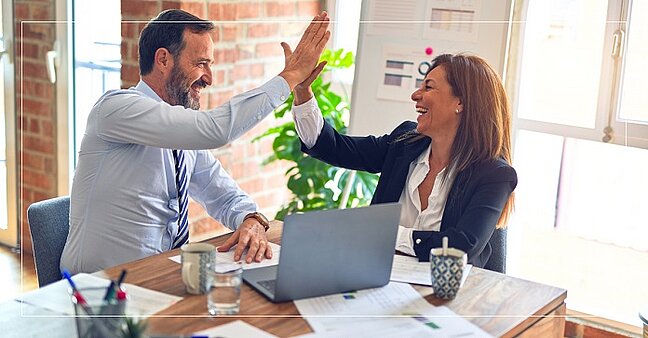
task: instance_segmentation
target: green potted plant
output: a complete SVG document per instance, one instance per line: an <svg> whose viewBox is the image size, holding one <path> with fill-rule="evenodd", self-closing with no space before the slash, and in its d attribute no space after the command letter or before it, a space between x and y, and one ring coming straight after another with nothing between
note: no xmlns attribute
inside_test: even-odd
<svg viewBox="0 0 648 338"><path fill-rule="evenodd" d="M331 166L303 154L300 149L301 145L295 127L294 122L290 121L276 127L271 128L261 135L254 138L253 142L266 137L274 137L273 146L273 154L263 161L263 166L278 160L286 160L294 163L285 173L289 177L287 186L294 196L279 210L275 218L282 221L290 213L336 208L340 206L342 193L349 180L352 180L345 208L369 205L378 180L378 175L362 172L358 172L354 175L348 170ZM330 89L331 82L323 80L322 75L335 68L348 68L354 63L352 52L346 52L342 49L333 51L326 49L319 60L328 62L319 78L315 80L311 86L319 107L325 120L341 133L346 133L348 116L350 107L348 97L339 95ZM293 101L292 93L287 101L275 110L274 115L276 119L282 119L286 113L292 109Z"/></svg>

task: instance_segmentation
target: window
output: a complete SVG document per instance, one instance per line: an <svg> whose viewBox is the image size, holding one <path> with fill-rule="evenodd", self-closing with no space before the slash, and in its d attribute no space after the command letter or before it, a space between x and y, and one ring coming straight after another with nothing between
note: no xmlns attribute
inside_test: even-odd
<svg viewBox="0 0 648 338"><path fill-rule="evenodd" d="M640 326L637 313L648 297L645 285L648 273L639 267L648 265L647 223L648 211L645 196L648 185L644 175L648 170L648 99L643 92L648 85L648 71L641 61L648 49L648 28L640 24L648 18L648 4L644 1L611 0L607 1L563 0L522 0L516 2L507 84L514 111L514 165L519 175L515 213L509 224L508 274L562 287L568 290L567 305L569 309ZM623 287L611 287L619 277L625 281Z"/></svg>
<svg viewBox="0 0 648 338"><path fill-rule="evenodd" d="M13 11L12 2L4 1L0 7L0 79L0 89L4 94L0 96L0 179L0 224L0 243L13 247L17 246L18 240L16 177L15 132L15 103L14 75L13 42Z"/></svg>
<svg viewBox="0 0 648 338"><path fill-rule="evenodd" d="M110 89L119 89L121 80L121 8L118 0L100 2L74 1L74 48L73 53L74 59L74 87L73 131L74 166L76 166L76 159L85 130L89 112L100 96ZM101 25L102 29L96 29L97 25Z"/></svg>

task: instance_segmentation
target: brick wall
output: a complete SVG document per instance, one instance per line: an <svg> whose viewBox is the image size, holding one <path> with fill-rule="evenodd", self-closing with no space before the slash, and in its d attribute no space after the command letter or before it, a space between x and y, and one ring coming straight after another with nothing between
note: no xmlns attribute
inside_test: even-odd
<svg viewBox="0 0 648 338"><path fill-rule="evenodd" d="M201 108L215 107L225 102L232 96L257 86L279 73L283 66L283 54L279 42L286 41L295 46L309 19L320 10L320 2L316 0L303 0L287 1L275 0L239 1L213 0L194 1L122 0L122 87L130 87L138 81L137 40L144 23L165 9L178 8L186 10L202 18L214 21L216 28L212 36L215 43L213 74L213 84L201 98ZM271 154L272 140L268 139L252 144L251 139L271 127L280 124L271 116L245 135L228 146L212 151L245 192L250 194L267 216L273 216L279 208L290 196L284 175L289 163L276 163L269 166L261 167L262 160ZM218 230L220 225L210 219L199 205L193 202L189 210L193 233Z"/></svg>
<svg viewBox="0 0 648 338"><path fill-rule="evenodd" d="M21 225L21 246L25 252L31 253L31 242L26 215L26 209L31 203L56 196L57 171L56 164L56 137L55 133L56 117L55 86L48 81L45 61L45 53L53 48L55 37L55 28L54 24L23 22L41 20L55 20L54 0L36 1L14 0L15 17L16 55L15 61L16 69L16 107L18 112L17 121L18 130L17 135L18 154L17 154L20 200L18 201Z"/></svg>

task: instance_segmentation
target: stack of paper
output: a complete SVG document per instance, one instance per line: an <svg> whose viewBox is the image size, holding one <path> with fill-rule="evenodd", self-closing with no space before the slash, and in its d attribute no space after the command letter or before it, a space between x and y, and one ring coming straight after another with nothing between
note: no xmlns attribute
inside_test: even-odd
<svg viewBox="0 0 648 338"><path fill-rule="evenodd" d="M260 329L240 320L237 320L229 323L214 327L209 329L194 333L194 336L202 336L224 338L275 338L277 337Z"/></svg>
<svg viewBox="0 0 648 338"><path fill-rule="evenodd" d="M308 322L315 333L306 336L311 337L331 337L342 336L365 337L389 337L393 336L404 337L436 336L443 337L490 337L487 333L468 321L457 315L445 307L435 307L425 301L410 284L392 282L384 287L294 301L298 309Z"/></svg>
<svg viewBox="0 0 648 338"><path fill-rule="evenodd" d="M268 243L272 250L273 254L273 258L268 260L269 259L264 259L263 261L259 262L246 263L243 259L242 261L244 270L253 269L262 267L278 265L279 261L280 251L280 246L276 244L272 243ZM226 252L216 252L216 261L226 263L234 263L234 256L235 246ZM168 258L177 263L181 263L181 255L177 255ZM241 257L245 258L247 253L247 248Z"/></svg>
<svg viewBox="0 0 648 338"><path fill-rule="evenodd" d="M431 286L431 268L429 262L419 262L418 258L414 257L399 255L394 255L391 276L391 281L403 282ZM468 264L464 266L461 284L463 285L470 272L472 265Z"/></svg>
<svg viewBox="0 0 648 338"><path fill-rule="evenodd" d="M58 314L74 315L75 314L69 291L69 284L65 279L57 282L27 293L17 298L18 301L51 311ZM135 285L124 283L124 287L128 295L128 301L126 309L126 315L145 316L149 316L166 308L182 299L182 297L175 296L143 288ZM104 287L107 288L110 283L109 280L92 275L81 273L72 277L78 288Z"/></svg>

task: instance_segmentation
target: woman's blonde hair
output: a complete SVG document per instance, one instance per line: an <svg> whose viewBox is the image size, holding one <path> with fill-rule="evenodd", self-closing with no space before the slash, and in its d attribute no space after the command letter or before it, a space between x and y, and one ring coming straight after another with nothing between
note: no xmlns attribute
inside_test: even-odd
<svg viewBox="0 0 648 338"><path fill-rule="evenodd" d="M486 161L495 160L501 158L511 165L511 110L509 100L499 75L495 72L485 60L478 56L461 54L443 54L438 56L433 60L431 70L437 67L443 67L447 75L447 80L451 87L453 95L459 98L463 107L457 132L451 148L449 167L453 168L456 173L462 171L474 164ZM514 193L512 193L503 210L496 228L504 228L512 211L514 202ZM407 138L411 140L421 138L410 134Z"/></svg>

